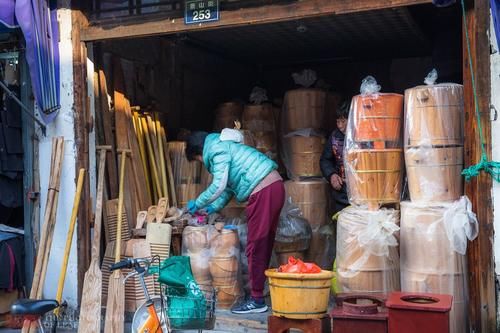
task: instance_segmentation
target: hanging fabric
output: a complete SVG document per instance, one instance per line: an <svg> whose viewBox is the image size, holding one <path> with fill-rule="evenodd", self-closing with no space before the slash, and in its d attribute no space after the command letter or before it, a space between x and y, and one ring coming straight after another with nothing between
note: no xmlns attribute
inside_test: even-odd
<svg viewBox="0 0 500 333"><path fill-rule="evenodd" d="M490 0L491 10L494 28L497 42L497 52L499 51L500 47L500 0Z"/></svg>

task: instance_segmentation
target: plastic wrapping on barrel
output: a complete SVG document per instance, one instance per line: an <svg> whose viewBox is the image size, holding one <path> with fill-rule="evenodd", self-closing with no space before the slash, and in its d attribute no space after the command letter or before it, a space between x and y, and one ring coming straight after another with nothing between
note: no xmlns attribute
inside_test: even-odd
<svg viewBox="0 0 500 333"><path fill-rule="evenodd" d="M402 202L401 207L400 253L401 257L401 290L407 292L418 292L448 294L453 295L453 305L450 314L450 333L463 333L468 332L467 310L468 306L468 276L466 250L468 241L477 237L478 227L476 216L472 211L470 202L466 197L462 197L453 203L444 202L424 203Z"/></svg>
<svg viewBox="0 0 500 333"><path fill-rule="evenodd" d="M405 134L404 138L405 150L405 159L410 197L412 201L430 202L437 201L451 201L456 200L463 194L463 180L461 174L463 167L464 113L463 94L463 85L450 83L436 84L432 81L427 81L427 85L418 86L405 91Z"/></svg>
<svg viewBox="0 0 500 333"><path fill-rule="evenodd" d="M373 210L386 203L395 203L400 201L403 180L402 176L403 172L402 128L403 124L403 96L398 94L380 93L380 87L372 77L366 77L361 86L361 94L352 98L346 134L344 149L344 163L349 201L356 205L366 204Z"/></svg>
<svg viewBox="0 0 500 333"><path fill-rule="evenodd" d="M324 145L326 140L323 132L317 130L313 128L305 128L293 131L283 136L282 143L281 157L286 168L289 179L299 179L307 177L321 177L320 160Z"/></svg>
<svg viewBox="0 0 500 333"><path fill-rule="evenodd" d="M398 250L399 210L383 208L375 211L360 207L349 206L340 212L337 225L337 251L336 255L337 281L342 292L383 293L400 290L399 254Z"/></svg>
<svg viewBox="0 0 500 333"><path fill-rule="evenodd" d="M211 285L211 277L209 267L209 262L211 255L209 247L208 232L209 226L188 226L183 229L182 246L182 255L190 257L191 268L193 273L193 275L198 284L205 285Z"/></svg>
<svg viewBox="0 0 500 333"><path fill-rule="evenodd" d="M302 214L299 208L291 202L290 198L289 198L282 209L275 238L274 250L278 257L280 263L287 261L288 257L291 256L297 257L299 253L308 249L310 244L312 230L307 220L303 218Z"/></svg>

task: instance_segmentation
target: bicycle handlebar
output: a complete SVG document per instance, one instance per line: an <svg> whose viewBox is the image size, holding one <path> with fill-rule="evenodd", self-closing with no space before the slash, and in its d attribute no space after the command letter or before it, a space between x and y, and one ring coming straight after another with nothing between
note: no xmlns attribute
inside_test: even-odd
<svg viewBox="0 0 500 333"><path fill-rule="evenodd" d="M133 268L138 272L142 270L143 271L145 267L149 267L152 261L146 258L127 258L111 265L110 264L109 270L112 271L119 269L129 268ZM145 264L143 265L141 267L141 264Z"/></svg>

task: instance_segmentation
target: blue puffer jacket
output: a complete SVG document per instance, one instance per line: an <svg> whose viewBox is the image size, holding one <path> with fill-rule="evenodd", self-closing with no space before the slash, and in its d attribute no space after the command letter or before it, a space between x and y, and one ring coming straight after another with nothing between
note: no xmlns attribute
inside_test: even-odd
<svg viewBox="0 0 500 333"><path fill-rule="evenodd" d="M214 133L207 136L204 143L203 156L203 160L206 168L212 174L213 178L212 182L206 190L200 194L196 200L196 204L199 209L203 208L210 204L216 212L222 209L230 200L234 195L238 202L246 201L254 189L269 173L277 168L277 164L272 160L254 148L232 141L220 141L220 134Z"/></svg>

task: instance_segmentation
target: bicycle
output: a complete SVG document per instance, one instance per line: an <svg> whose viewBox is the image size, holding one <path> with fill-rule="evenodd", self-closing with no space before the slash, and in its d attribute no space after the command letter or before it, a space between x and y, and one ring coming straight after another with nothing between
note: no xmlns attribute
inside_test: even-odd
<svg viewBox="0 0 500 333"><path fill-rule="evenodd" d="M215 289L211 286L199 286L204 293L206 309L203 310L205 317L203 323L199 321L195 321L193 325L182 325L182 327L176 327L169 322L178 320L187 321L191 318L198 318L199 313L193 313L192 309L181 310L175 312L178 317L168 317L165 305L168 303L169 298L182 298L189 300L188 296L181 296L171 287L162 285L162 296L155 296L151 297L147 288L144 278L151 275L150 270L151 265L155 258L139 258L137 259L127 258L110 266L110 271L118 269L134 269L123 280L124 284L129 278L138 277L141 286L146 300L135 312L133 318L131 328L132 332L143 333L166 333L176 329L192 329L200 331L213 329L215 325L215 312L216 294ZM16 302L12 305L11 309L12 315L20 315L32 321L37 320L42 333L44 332L43 326L40 319L47 313L59 307L59 303L55 300L36 300L24 299ZM56 325L52 330L55 332Z"/></svg>

